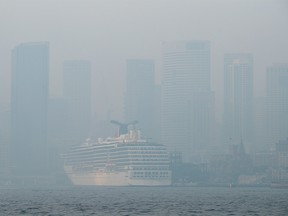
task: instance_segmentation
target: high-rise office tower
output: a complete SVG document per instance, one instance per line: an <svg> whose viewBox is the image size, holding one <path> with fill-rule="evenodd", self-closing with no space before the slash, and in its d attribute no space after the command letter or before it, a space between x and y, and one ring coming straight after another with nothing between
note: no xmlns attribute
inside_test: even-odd
<svg viewBox="0 0 288 216"><path fill-rule="evenodd" d="M89 61L79 60L72 60L64 62L63 67L63 94L67 109L65 116L67 126L64 133L68 134L67 135L67 140L71 141L71 144L76 144L81 142L90 136L91 118L91 67Z"/></svg>
<svg viewBox="0 0 288 216"><path fill-rule="evenodd" d="M9 172L10 167L9 164L9 156L10 136L10 108L8 104L4 104L0 103L0 176L7 176Z"/></svg>
<svg viewBox="0 0 288 216"><path fill-rule="evenodd" d="M141 130L143 136L150 138L156 141L157 137L157 133L160 134L160 128L156 126L157 121L156 117L156 110L157 108L155 99L157 95L156 93L154 64L154 60L144 59L130 59L126 61L127 65L126 85L125 106L124 111L125 121L128 123L135 120L140 121L138 126Z"/></svg>
<svg viewBox="0 0 288 216"><path fill-rule="evenodd" d="M196 154L205 149L209 144L210 130L213 110L213 94L210 90L210 41L176 41L174 42L167 42L163 44L163 73L162 92L161 115L161 135L162 143L168 146L170 150L174 150L182 152L184 161L193 161Z"/></svg>
<svg viewBox="0 0 288 216"><path fill-rule="evenodd" d="M253 140L253 58L251 54L241 53L234 54L225 54L224 59L224 142L227 144L240 143L241 138L248 148L250 148L249 143L251 144Z"/></svg>
<svg viewBox="0 0 288 216"><path fill-rule="evenodd" d="M254 132L253 140L253 145L251 150L256 153L259 152L266 150L267 150L267 146L263 145L266 143L266 135L265 137L266 131L266 118L267 120L266 113L266 98L264 97L255 97L254 100L254 128L253 132Z"/></svg>
<svg viewBox="0 0 288 216"><path fill-rule="evenodd" d="M189 125L190 141L192 150L192 154L194 154L193 162L203 162L199 156L204 153L208 154L207 150L211 147L216 145L213 136L215 121L214 110L215 110L214 106L215 100L214 92L192 92L190 101L189 105L190 113Z"/></svg>
<svg viewBox="0 0 288 216"><path fill-rule="evenodd" d="M35 43L23 43L13 49L12 54L12 78L11 101L11 162L12 170L15 175L28 176L47 175L48 162L47 147L47 112L49 69L49 44L46 42L37 42Z"/></svg>
<svg viewBox="0 0 288 216"><path fill-rule="evenodd" d="M267 68L266 87L266 101L267 131L266 133L267 137L267 147L270 148L274 146L280 140L285 140L288 136L288 64L275 64Z"/></svg>

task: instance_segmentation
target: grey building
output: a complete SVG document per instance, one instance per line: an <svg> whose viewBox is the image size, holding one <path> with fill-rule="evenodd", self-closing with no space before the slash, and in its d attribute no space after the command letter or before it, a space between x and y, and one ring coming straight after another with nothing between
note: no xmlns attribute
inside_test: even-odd
<svg viewBox="0 0 288 216"><path fill-rule="evenodd" d="M124 110L125 122L129 123L135 120L139 122L138 126L141 130L143 137L150 138L155 141L160 141L156 139L159 137L160 131L159 123L157 128L157 97L157 93L154 78L155 80L155 70L154 61L149 59L128 59L126 63L127 68L126 79L126 89ZM160 100L158 97L158 101Z"/></svg>
<svg viewBox="0 0 288 216"><path fill-rule="evenodd" d="M269 150L264 144L266 143L266 135L265 137L266 131L266 124L267 120L266 111L266 98L264 97L255 97L254 102L254 143L251 150L256 153L259 152L261 152Z"/></svg>
<svg viewBox="0 0 288 216"><path fill-rule="evenodd" d="M229 144L240 143L241 139L250 150L253 140L253 116L254 118L253 111L253 57L251 54L243 53L236 53L234 54L225 54L224 59L224 127L224 143Z"/></svg>
<svg viewBox="0 0 288 216"><path fill-rule="evenodd" d="M210 144L208 139L210 138L211 115L214 106L213 103L214 99L213 94L210 89L210 41L175 41L173 42L165 42L163 45L163 71L162 92L161 115L161 139L163 144L167 145L170 149L182 152L184 161L189 162L194 161L195 156L207 148Z"/></svg>
<svg viewBox="0 0 288 216"><path fill-rule="evenodd" d="M48 164L47 145L47 113L49 69L49 44L46 42L38 42L34 43L23 43L13 49L12 54L12 79L11 102L11 162L12 170L15 175L26 176L32 176L47 175Z"/></svg>
<svg viewBox="0 0 288 216"><path fill-rule="evenodd" d="M9 157L10 137L10 116L11 112L10 111L10 107L8 104L4 104L0 103L0 176L3 177L7 176L10 171Z"/></svg>
<svg viewBox="0 0 288 216"><path fill-rule="evenodd" d="M266 130L266 136L267 138L266 143L266 147L269 148L273 147L280 140L285 140L288 136L288 64L275 64L267 68L266 85L266 115L267 119Z"/></svg>
<svg viewBox="0 0 288 216"><path fill-rule="evenodd" d="M214 112L215 108L214 106L215 102L214 97L215 99L214 92L192 92L189 107L190 111L189 128L188 126L190 137L190 141L194 157L193 162L204 162L199 156L202 154L208 154L207 150L211 147L217 145L213 142L217 142L213 138L214 133L215 116Z"/></svg>
<svg viewBox="0 0 288 216"><path fill-rule="evenodd" d="M67 143L68 141L72 144L78 144L90 136L91 120L91 66L89 61L79 60L72 60L70 61L65 61L63 65L63 95L66 106L65 119L66 124L65 131L62 132L66 134Z"/></svg>
<svg viewBox="0 0 288 216"><path fill-rule="evenodd" d="M49 98L48 105L48 120L47 137L48 147L49 163L51 171L55 174L63 171L63 161L61 158L61 154L66 151L71 144L71 140L67 139L67 121L66 117L68 108L64 99L62 98Z"/></svg>

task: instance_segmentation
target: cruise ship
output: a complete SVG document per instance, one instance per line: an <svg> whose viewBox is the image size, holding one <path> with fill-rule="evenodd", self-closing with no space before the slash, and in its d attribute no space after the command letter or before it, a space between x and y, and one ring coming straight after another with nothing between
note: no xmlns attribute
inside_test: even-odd
<svg viewBox="0 0 288 216"><path fill-rule="evenodd" d="M169 164L169 155L164 145L151 142L141 138L141 134L140 131L133 128L132 130L128 130L128 124L122 124L112 120L112 123L116 123L120 125L118 137L110 137L105 139L99 138L97 142L92 142L88 140L82 144L77 146L73 146L70 151L63 155L64 161L64 168L69 178L74 185L88 185L111 186L167 186L171 185L171 172Z"/></svg>

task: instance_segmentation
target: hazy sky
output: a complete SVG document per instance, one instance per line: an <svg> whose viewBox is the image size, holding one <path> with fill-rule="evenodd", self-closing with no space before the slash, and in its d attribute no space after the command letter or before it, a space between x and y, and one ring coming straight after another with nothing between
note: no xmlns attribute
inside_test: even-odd
<svg viewBox="0 0 288 216"><path fill-rule="evenodd" d="M105 115L108 108L112 110L112 117L119 118L122 114L124 89L125 85L125 59L130 58L152 58L156 60L157 83L161 82L161 45L162 41L179 40L211 40L211 63L212 89L216 91L216 101L218 109L222 107L223 81L223 54L229 52L250 52L254 54L255 88L256 95L263 95L266 66L276 62L288 62L288 0L282 0L143 0L0 0L0 100L8 103L10 94L11 56L11 49L22 42L45 41L50 41L50 92L52 96L58 96L61 92L62 61L72 59L86 59L92 61L92 73L93 97L95 109L99 115Z"/></svg>

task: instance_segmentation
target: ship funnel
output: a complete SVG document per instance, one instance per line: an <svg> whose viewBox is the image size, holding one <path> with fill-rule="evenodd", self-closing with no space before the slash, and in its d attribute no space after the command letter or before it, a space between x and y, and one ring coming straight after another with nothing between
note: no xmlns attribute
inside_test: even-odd
<svg viewBox="0 0 288 216"><path fill-rule="evenodd" d="M110 123L115 124L119 126L118 132L118 136L122 135L123 134L127 134L128 132L128 126L131 125L135 125L139 122L136 120L129 123L122 123L115 120L111 120Z"/></svg>

